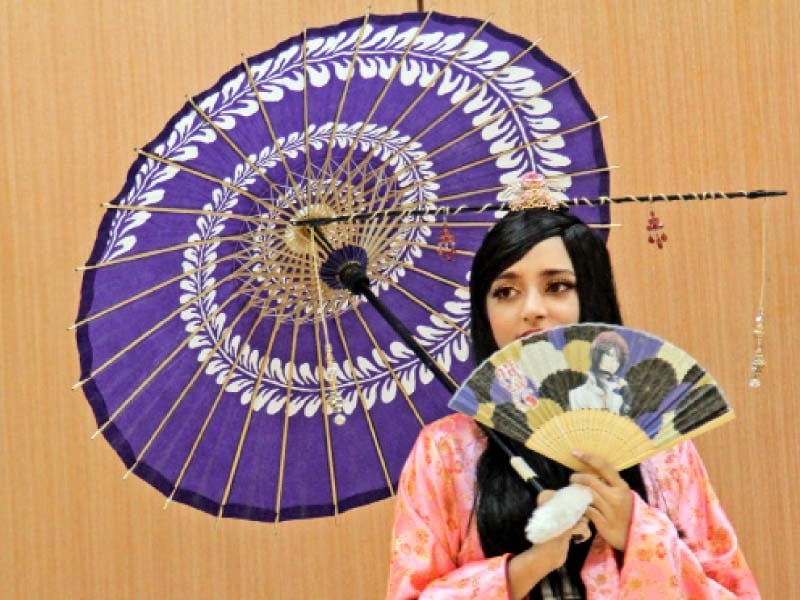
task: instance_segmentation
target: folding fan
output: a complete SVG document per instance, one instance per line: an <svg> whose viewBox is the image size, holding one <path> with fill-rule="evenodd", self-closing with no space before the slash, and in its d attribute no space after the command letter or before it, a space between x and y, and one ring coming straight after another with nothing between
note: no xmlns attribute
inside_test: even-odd
<svg viewBox="0 0 800 600"><path fill-rule="evenodd" d="M648 333L628 328L603 324L584 323L548 330L515 341L494 353L471 374L449 402L450 407L558 462L573 470L585 470L585 466L571 454L574 449L599 455L619 470L629 467L683 440L691 438L731 420L735 415L715 381L686 351Z"/></svg>

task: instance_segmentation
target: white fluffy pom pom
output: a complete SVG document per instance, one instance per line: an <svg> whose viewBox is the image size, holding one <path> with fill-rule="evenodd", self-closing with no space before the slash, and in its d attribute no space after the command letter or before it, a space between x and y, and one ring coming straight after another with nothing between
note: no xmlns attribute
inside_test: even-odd
<svg viewBox="0 0 800 600"><path fill-rule="evenodd" d="M532 543L541 543L560 535L574 526L584 513L593 500L590 490L586 487L575 483L559 490L546 502L535 509L525 529L527 539Z"/></svg>

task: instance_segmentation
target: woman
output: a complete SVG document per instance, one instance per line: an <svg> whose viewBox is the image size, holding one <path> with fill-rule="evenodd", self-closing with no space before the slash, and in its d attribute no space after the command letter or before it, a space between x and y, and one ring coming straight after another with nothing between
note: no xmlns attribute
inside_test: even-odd
<svg viewBox="0 0 800 600"><path fill-rule="evenodd" d="M536 497L509 466L506 454L468 417L456 413L424 427L404 467L398 489L387 599L529 598L759 598L755 581L737 545L736 537L709 484L703 465L692 443L683 443L619 474L599 457L576 453L592 473L572 474L560 465L506 438L506 442L530 464L547 490ZM609 258L603 243L580 220L562 211L532 210L510 213L490 231L474 259L471 277L472 340L475 360L479 363L497 349L521 336L552 327L582 321L621 323ZM536 503L572 481L590 487L594 499L585 516L591 522L591 533L581 521L574 529L550 541L532 547L525 539L523 529ZM591 534L588 543L576 543Z"/></svg>

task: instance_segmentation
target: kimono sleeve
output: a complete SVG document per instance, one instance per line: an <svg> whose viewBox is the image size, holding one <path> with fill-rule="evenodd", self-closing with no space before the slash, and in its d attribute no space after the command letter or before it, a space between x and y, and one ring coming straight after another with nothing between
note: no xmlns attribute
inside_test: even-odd
<svg viewBox="0 0 800 600"><path fill-rule="evenodd" d="M698 600L709 600L741 598L754 599L760 598L756 582L739 547L736 535L709 483L706 470L693 444L684 442L667 453L652 469L649 479L651 500L657 506L650 506L635 494L632 518L622 568L619 574L619 598L627 599L661 597L690 598Z"/></svg>
<svg viewBox="0 0 800 600"><path fill-rule="evenodd" d="M420 435L403 469L398 488L393 531L387 600L421 599L426 600L441 600L509 598L506 577L508 556L474 560L460 565L460 551L469 523L469 511L465 513L463 492L469 493L460 477L463 468L474 469L474 464L464 465L458 458L457 441L448 436L438 436L425 428Z"/></svg>

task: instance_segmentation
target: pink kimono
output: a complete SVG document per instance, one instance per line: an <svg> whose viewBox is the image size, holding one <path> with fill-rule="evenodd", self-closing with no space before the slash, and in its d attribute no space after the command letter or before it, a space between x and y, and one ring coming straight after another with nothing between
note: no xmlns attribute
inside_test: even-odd
<svg viewBox="0 0 800 600"><path fill-rule="evenodd" d="M580 573L590 599L624 599L685 598L689 599L760 598L756 582L738 546L737 538L707 479L706 471L692 442L684 442L641 464L649 502L645 503L636 493L623 567L619 569L611 547L597 535ZM485 436L472 419L456 413L427 426L422 431L406 463L398 487L387 600L413 599L443 600L509 598L506 572L509 555L485 559L475 525L470 519L475 489L475 465L485 446ZM685 533L682 540L677 529Z"/></svg>

